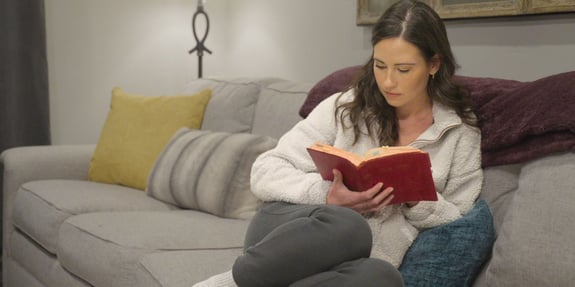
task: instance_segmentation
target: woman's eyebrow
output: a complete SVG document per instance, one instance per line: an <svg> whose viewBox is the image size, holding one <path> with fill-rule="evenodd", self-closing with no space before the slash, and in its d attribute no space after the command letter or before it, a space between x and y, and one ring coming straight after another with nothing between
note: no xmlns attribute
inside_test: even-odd
<svg viewBox="0 0 575 287"><path fill-rule="evenodd" d="M412 66L416 65L416 63L406 62L404 63L397 63L393 65L396 66L403 66L405 65ZM374 58L374 61L379 64L386 64L385 62L376 58Z"/></svg>

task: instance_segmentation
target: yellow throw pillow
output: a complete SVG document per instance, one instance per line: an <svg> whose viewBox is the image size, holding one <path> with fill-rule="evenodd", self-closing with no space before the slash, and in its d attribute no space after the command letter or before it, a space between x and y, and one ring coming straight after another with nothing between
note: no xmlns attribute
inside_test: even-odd
<svg viewBox="0 0 575 287"><path fill-rule="evenodd" d="M112 92L111 107L90 164L89 177L92 181L122 185L145 190L149 173L156 159L177 130L183 127L199 129L202 123L204 112L211 95L211 90L207 89L193 95L155 96L131 95L116 87Z"/></svg>

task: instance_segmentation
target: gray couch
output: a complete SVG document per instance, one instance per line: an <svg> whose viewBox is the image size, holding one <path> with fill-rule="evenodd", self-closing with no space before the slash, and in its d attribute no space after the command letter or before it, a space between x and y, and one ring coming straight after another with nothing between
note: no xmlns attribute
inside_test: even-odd
<svg viewBox="0 0 575 287"><path fill-rule="evenodd" d="M204 212L179 209L172 205L156 200L140 190L88 181L88 169L94 146L45 146L13 148L2 153L4 203L3 226L3 274L4 286L100 286L104 287L121 286L189 286L209 275L229 270L234 257L241 253L247 220L221 218ZM206 109L202 126L203 130L258 134L278 138L301 118L298 111L312 85L271 78L257 79L195 80L186 87L184 93L193 93L208 87L212 89L212 97Z"/></svg>
<svg viewBox="0 0 575 287"><path fill-rule="evenodd" d="M1 157L3 168L3 286L97 286L104 287L123 286L189 286L213 274L229 270L235 257L242 253L243 238L249 220L224 218L196 210L182 209L155 199L140 191L125 187L87 181L88 169L94 146L43 146L15 148L5 151ZM492 211L498 236L493 248L493 255L476 281L474 286L567 286L575 282L575 229L571 223L575 215L575 176L575 152L552 153L523 163L497 165L486 168L484 190L481 196L486 199ZM213 95L207 107L202 130L259 134L278 138L301 118L298 113L312 85L271 78L267 79L206 79L193 81L185 88L186 92L194 92L206 87L213 88Z"/></svg>

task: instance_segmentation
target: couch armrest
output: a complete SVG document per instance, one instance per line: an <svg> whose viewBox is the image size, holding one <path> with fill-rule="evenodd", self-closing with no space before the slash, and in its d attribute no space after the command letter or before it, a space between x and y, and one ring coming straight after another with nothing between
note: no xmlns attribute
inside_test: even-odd
<svg viewBox="0 0 575 287"><path fill-rule="evenodd" d="M4 193L14 191L23 183L34 180L51 179L88 179L88 173L89 165L95 145L53 145L51 146L33 146L12 148L5 151L0 155L0 162L3 168L3 187Z"/></svg>
<svg viewBox="0 0 575 287"><path fill-rule="evenodd" d="M5 250L7 242L7 238L13 229L11 221L12 209L12 202L19 187L24 183L35 180L54 179L88 179L88 174L89 164L96 145L53 145L51 146L33 146L12 148L4 151L0 156L0 170L3 174L0 178L0 186L2 189L3 242L3 250ZM6 256L4 251L2 257Z"/></svg>

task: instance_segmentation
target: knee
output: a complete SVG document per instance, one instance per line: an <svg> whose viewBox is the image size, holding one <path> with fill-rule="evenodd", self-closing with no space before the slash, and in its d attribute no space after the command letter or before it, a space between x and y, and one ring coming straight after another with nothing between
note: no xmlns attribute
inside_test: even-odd
<svg viewBox="0 0 575 287"><path fill-rule="evenodd" d="M385 284L379 284L378 286L400 287L404 286L403 280L400 272L391 263L378 259L370 258L365 260L362 265L364 273L361 277L367 279L366 282L385 282Z"/></svg>
<svg viewBox="0 0 575 287"><path fill-rule="evenodd" d="M364 217L357 212L349 208L331 205L324 205L319 207L314 212L311 217L315 218L318 222L324 223L329 227L326 236L329 236L330 240L338 239L341 243L350 248L356 248L359 253L360 251L360 257L369 257L372 245L372 233L370 227Z"/></svg>
<svg viewBox="0 0 575 287"><path fill-rule="evenodd" d="M235 283L239 286L258 286L254 280L257 276L258 270L254 270L254 268L249 268L254 266L246 262L244 256L239 256L236 260L233 265L232 270L232 275Z"/></svg>
<svg viewBox="0 0 575 287"><path fill-rule="evenodd" d="M253 287L262 287L277 286L277 278L273 275L277 275L277 271L269 268L260 262L254 260L248 256L245 255L237 257L232 267L232 276L234 281L237 286L242 287L246 286Z"/></svg>

